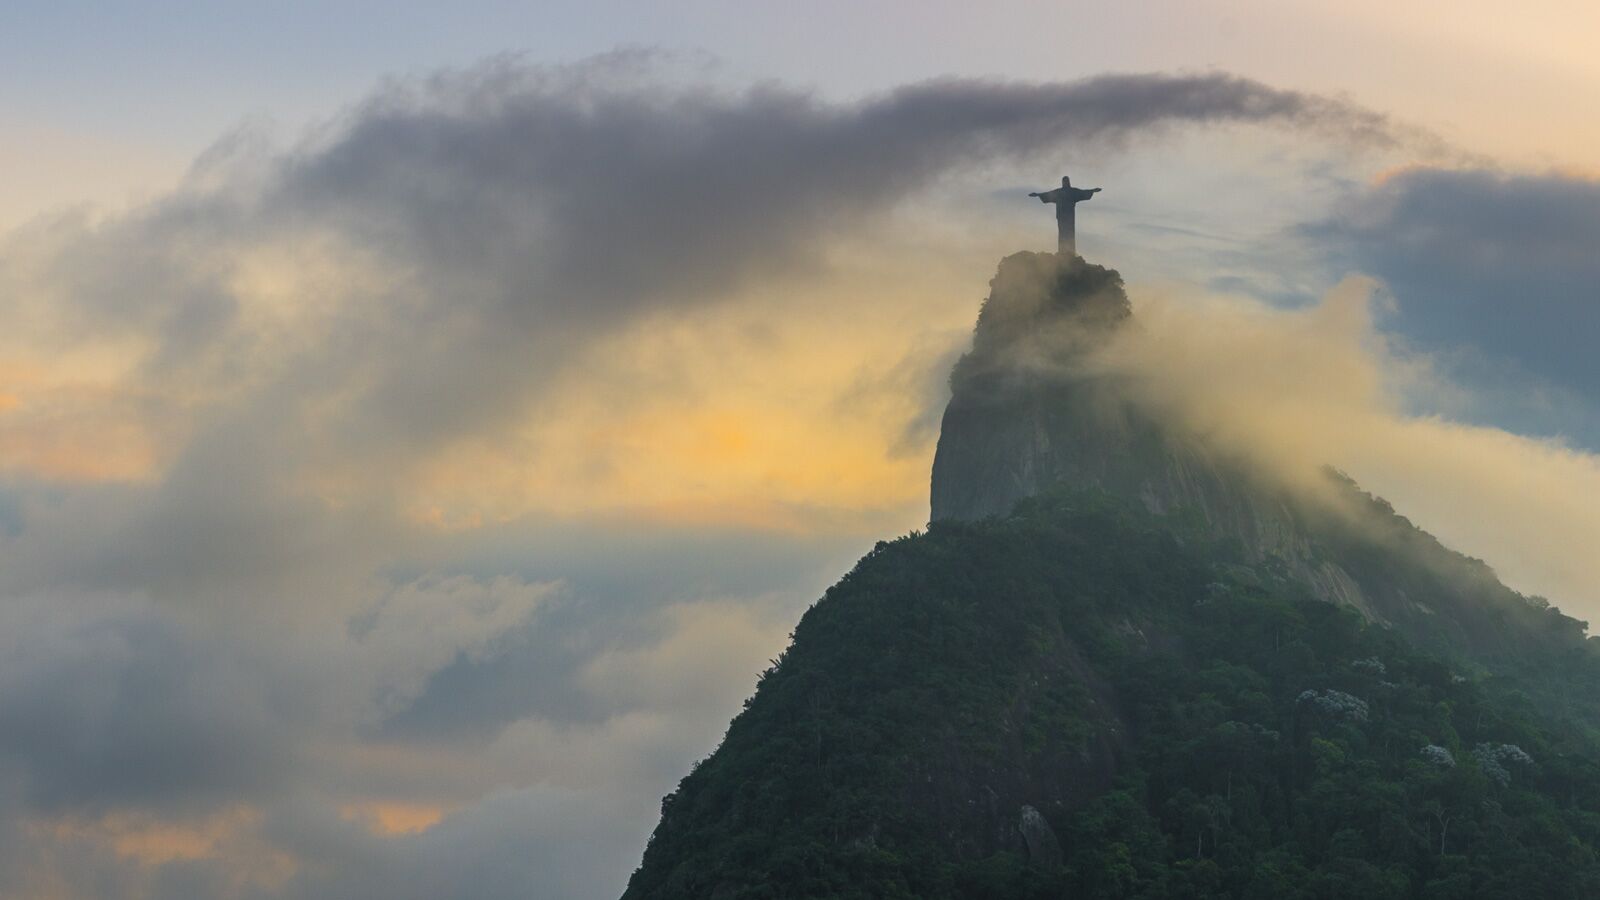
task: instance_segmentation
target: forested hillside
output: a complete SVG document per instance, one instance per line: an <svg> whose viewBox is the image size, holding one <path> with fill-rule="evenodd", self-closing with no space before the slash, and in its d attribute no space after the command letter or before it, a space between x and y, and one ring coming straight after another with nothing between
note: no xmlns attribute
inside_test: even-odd
<svg viewBox="0 0 1600 900"><path fill-rule="evenodd" d="M1423 653L1401 634L1321 599L1273 565L1250 564L1232 543L1097 492L1060 492L1025 501L1010 518L947 523L878 547L808 612L719 748L664 801L662 821L625 896L631 898L928 897L1083 897L1410 898L1600 896L1600 769L1595 732L1583 705L1564 712L1534 698L1596 691L1594 655L1561 636L1566 653L1528 655L1498 673L1464 658Z"/></svg>

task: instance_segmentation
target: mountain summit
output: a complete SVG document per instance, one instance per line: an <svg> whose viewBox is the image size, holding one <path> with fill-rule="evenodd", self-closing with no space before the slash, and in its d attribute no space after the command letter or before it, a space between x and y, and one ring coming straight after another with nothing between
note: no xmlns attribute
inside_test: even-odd
<svg viewBox="0 0 1600 900"><path fill-rule="evenodd" d="M1466 650L1495 657L1544 646L1560 632L1581 644L1584 623L1564 618L1506 588L1483 562L1457 554L1331 469L1318 492L1291 489L1242 460L1228 456L1175 423L1158 421L1131 399L1128 387L1084 362L1119 329L1136 327L1118 273L1075 257L1023 252L1003 259L979 316L971 350L955 366L932 471L931 520L975 520L1009 513L1019 500L1055 489L1103 490L1157 516L1190 518L1213 538L1233 545L1249 566L1265 566L1301 583L1320 599L1352 608L1373 622L1398 628L1423 645Z"/></svg>
<svg viewBox="0 0 1600 900"><path fill-rule="evenodd" d="M1502 585L1486 565L1451 551L1335 472L1315 498L1292 490L1141 408L1118 381L1081 362L1134 321L1118 273L1070 255L1019 253L1002 260L966 356L956 365L934 464L930 529L878 546L808 611L717 749L670 796L625 898L1030 897L1446 898L1600 896L1600 670L1580 623Z"/></svg>

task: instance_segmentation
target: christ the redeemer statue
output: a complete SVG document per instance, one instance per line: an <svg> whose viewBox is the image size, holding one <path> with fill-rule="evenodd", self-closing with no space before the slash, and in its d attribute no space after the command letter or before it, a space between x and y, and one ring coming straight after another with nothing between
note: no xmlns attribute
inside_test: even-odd
<svg viewBox="0 0 1600 900"><path fill-rule="evenodd" d="M1029 196L1038 197L1043 203L1055 203L1057 207L1056 214L1058 225L1059 254L1070 257L1076 256L1075 237L1075 203L1091 199L1093 195L1102 189L1098 188L1084 190L1071 187L1070 177L1062 176L1061 187L1051 191L1030 193Z"/></svg>

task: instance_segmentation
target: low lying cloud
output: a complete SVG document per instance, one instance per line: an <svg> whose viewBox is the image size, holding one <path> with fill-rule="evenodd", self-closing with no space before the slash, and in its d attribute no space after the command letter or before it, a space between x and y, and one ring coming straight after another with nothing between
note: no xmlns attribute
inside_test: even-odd
<svg viewBox="0 0 1600 900"><path fill-rule="evenodd" d="M269 690L235 665L218 646L194 642L175 618L135 596L57 594L8 597L0 605L0 810L10 801L38 811L99 813L129 808L182 812L251 798L275 784L292 769L293 751L272 728Z"/></svg>
<svg viewBox="0 0 1600 900"><path fill-rule="evenodd" d="M1258 463L1295 484L1318 484L1320 466L1331 465L1343 470L1453 548L1488 561L1513 588L1547 596L1577 618L1600 619L1600 560L1593 554L1593 536L1600 533L1600 510L1589 499L1600 495L1600 456L1559 443L1409 412L1428 394L1460 390L1439 375L1428 357L1399 350L1373 322L1382 287L1369 279L1352 277L1312 307L1285 310L1252 300L1221 296L1135 296L1135 323L1095 360L1096 366L1127 378L1139 399L1160 415L1180 422L1226 451Z"/></svg>

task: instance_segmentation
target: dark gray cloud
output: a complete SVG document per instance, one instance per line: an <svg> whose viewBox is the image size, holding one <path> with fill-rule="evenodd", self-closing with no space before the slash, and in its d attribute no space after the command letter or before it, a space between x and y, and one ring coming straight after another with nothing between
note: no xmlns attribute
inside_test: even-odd
<svg viewBox="0 0 1600 900"><path fill-rule="evenodd" d="M194 639L169 615L147 603L125 596L56 594L7 599L0 607L0 781L19 805L33 811L97 813L119 810L183 811L253 798L292 770L291 748L274 729L273 705L265 686L251 678L215 644Z"/></svg>
<svg viewBox="0 0 1600 900"><path fill-rule="evenodd" d="M527 581L560 574L567 584L529 619L510 621L482 654L459 649L422 661L411 656L453 626L416 602L398 611L421 616L385 629L393 605L370 608L324 649L278 646L232 629L211 633L188 626L171 610L139 598L102 594L8 597L0 606L0 833L41 817L68 816L91 823L104 813L132 812L180 822L245 803L265 811L267 832L256 839L301 858L306 872L274 896L425 896L446 881L462 896L509 897L541 884L549 897L597 897L595 885L627 877L662 792L714 742L715 729L734 710L649 706L626 690L618 697L598 695L580 682L586 667L609 654L645 651L674 635L671 624L652 615L671 604L728 596L789 621L865 544L866 538L832 535L814 539L597 521L584 527L550 521L517 523L484 536L447 539L431 555L453 559L455 575L416 575L401 566L389 574L399 589L467 577L477 583L508 573ZM638 713L675 719L669 741L612 751L646 774L618 772L610 794L587 789L523 791L474 804L423 837L385 839L342 817L339 805L351 796L451 792L485 779L545 778L538 762L478 775L473 757L511 721L535 721L594 733L609 743L609 721ZM236 896L239 858L176 860L153 867L136 866L99 844L47 848L34 833L26 845L29 865L0 876L0 893L23 890L21 879L47 858L75 873L67 880L87 896ZM432 773L368 771L358 749L368 743L435 754ZM353 692L356 709L396 710L384 717L351 715L335 697ZM419 673L396 704L390 671ZM401 635L386 648L366 645L384 632ZM753 665L729 687L741 691L760 667ZM474 597L459 609L470 618Z"/></svg>
<svg viewBox="0 0 1600 900"><path fill-rule="evenodd" d="M1509 175L1493 171L1419 169L1403 172L1355 195L1341 216L1308 229L1309 237L1324 244L1342 266L1381 276L1393 291L1394 309L1385 326L1440 359L1458 377L1495 401L1493 407L1469 411L1508 427L1546 433L1563 432L1591 447L1600 447L1600 408L1582 399L1600 395L1600 365L1595 364L1595 348L1600 345L1600 256L1594 249L1600 231L1600 181L1559 175Z"/></svg>
<svg viewBox="0 0 1600 900"><path fill-rule="evenodd" d="M1379 115L1343 103L1225 75L1119 75L1051 85L949 78L915 85L846 105L771 84L743 90L652 82L653 61L625 54L552 70L503 62L387 87L290 151L274 151L246 135L232 137L207 154L184 189L118 220L93 226L71 219L39 226L29 241L47 249L47 270L80 312L75 330L131 329L160 338L149 364L167 377L238 378L239 359L257 354L230 283L239 252L333 234L390 279L317 345L297 348L275 387L291 393L350 391L357 396L337 432L350 450L402 444L419 449L494 421L528 401L583 340L643 312L719 300L741 283L813 267L824 242L853 236L904 197L963 164L1036 155L1066 143L1111 142L1182 123L1273 122L1359 142L1393 143L1399 130Z"/></svg>
<svg viewBox="0 0 1600 900"><path fill-rule="evenodd" d="M705 598L737 598L748 607L770 606L786 617L793 617L870 546L876 534L834 533L812 536L711 527L666 529L613 520L582 523L525 521L473 536L472 545L454 551L455 565L468 572L514 572L533 580L560 578L569 590L542 609L537 621L508 635L501 653L478 661L460 655L431 676L424 691L373 729L385 739L440 741L480 740L519 718L537 717L560 722L596 722L629 710L581 690L574 680L581 668L602 653L648 645L663 638L662 623L649 618L652 610Z"/></svg>

